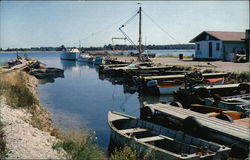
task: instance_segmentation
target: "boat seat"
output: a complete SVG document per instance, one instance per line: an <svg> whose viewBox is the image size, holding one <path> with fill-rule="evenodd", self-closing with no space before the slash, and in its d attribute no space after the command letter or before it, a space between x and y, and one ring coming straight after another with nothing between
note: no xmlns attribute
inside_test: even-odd
<svg viewBox="0 0 250 160"><path fill-rule="evenodd" d="M130 133L143 132L148 131L148 129L142 128L132 128L128 129L124 129L119 131L120 133L125 134Z"/></svg>
<svg viewBox="0 0 250 160"><path fill-rule="evenodd" d="M162 136L153 136L151 137L142 138L136 139L140 142L144 142L142 143L148 142L160 140L166 139Z"/></svg>

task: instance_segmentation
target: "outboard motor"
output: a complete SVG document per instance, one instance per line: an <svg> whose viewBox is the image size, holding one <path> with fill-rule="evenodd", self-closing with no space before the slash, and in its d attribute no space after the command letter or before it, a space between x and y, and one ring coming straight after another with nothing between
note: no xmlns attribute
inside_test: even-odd
<svg viewBox="0 0 250 160"><path fill-rule="evenodd" d="M154 87L158 85L158 84L157 80L149 80L146 85L148 86L146 87Z"/></svg>

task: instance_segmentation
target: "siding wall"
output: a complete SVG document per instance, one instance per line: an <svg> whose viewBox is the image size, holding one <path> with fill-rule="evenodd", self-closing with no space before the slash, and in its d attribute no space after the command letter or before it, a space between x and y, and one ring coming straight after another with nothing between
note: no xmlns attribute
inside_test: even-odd
<svg viewBox="0 0 250 160"><path fill-rule="evenodd" d="M223 54L222 54L223 52L222 41L214 40L210 40L208 41L202 41L196 42L195 51L195 58L199 58L214 59L223 59ZM212 57L209 57L209 42L212 42ZM219 50L216 50L216 43L219 43L220 45L220 46ZM200 50L197 49L197 45L199 44L200 46Z"/></svg>
<svg viewBox="0 0 250 160"><path fill-rule="evenodd" d="M234 59L234 54L235 48L245 48L246 51L246 43L244 42L236 42L230 41L232 42L228 41L224 41L223 44L223 45L225 56L224 58L226 59L224 60L231 61Z"/></svg>

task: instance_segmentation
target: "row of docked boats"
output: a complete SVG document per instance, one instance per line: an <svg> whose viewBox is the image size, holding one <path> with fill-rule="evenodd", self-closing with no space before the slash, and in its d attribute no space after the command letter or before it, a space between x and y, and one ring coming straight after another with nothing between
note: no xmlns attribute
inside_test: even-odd
<svg viewBox="0 0 250 160"><path fill-rule="evenodd" d="M97 65L103 64L105 60L104 57L99 56L95 57L91 55L90 54L85 52L80 52L77 48L73 48L71 49L66 49L61 53L60 58L63 60L69 60L83 62L89 63Z"/></svg>
<svg viewBox="0 0 250 160"><path fill-rule="evenodd" d="M199 138L194 137L182 131L175 130L156 124L146 121L130 116L121 113L110 111L108 114L108 122L111 129L111 139L120 145L128 145L140 153L141 156L148 155L150 154L150 159L172 160L183 159L187 160L210 159L226 159L229 154L230 148L216 143L207 141Z"/></svg>
<svg viewBox="0 0 250 160"><path fill-rule="evenodd" d="M188 69L178 68L175 66L158 66L151 63L137 63L135 64L112 64L99 66L99 76L104 75L113 82L112 78L120 78L119 82L131 86L141 94L149 93L150 95L173 94L174 101L166 104L158 103L149 105L145 104L141 107L140 118L137 118L113 111L108 112L108 122L111 129L111 139L119 146L128 145L140 153L142 156L150 154L154 159L226 159L230 157L245 158L249 156L249 145L250 141L249 134L249 89L250 83L226 84L230 73L210 73L192 72Z"/></svg>
<svg viewBox="0 0 250 160"><path fill-rule="evenodd" d="M64 70L62 69L51 67L47 67L46 64L34 59L28 58L27 54L26 56L17 56L16 60L10 61L8 63L6 67L4 68L9 68L9 70L17 69L21 69L40 80L48 79L53 80L56 78L61 77L63 78L64 76Z"/></svg>

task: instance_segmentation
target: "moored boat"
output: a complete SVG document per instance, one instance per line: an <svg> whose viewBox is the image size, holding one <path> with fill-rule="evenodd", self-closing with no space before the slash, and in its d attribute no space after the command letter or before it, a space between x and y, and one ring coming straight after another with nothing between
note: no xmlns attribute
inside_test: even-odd
<svg viewBox="0 0 250 160"><path fill-rule="evenodd" d="M88 62L88 59L93 57L91 56L90 55L86 53L83 53L79 55L78 60L80 62Z"/></svg>
<svg viewBox="0 0 250 160"><path fill-rule="evenodd" d="M238 123L233 123L213 117L200 113L179 107L174 107L168 104L163 104L157 103L159 104L145 104L141 113L143 119L146 119L162 125L164 126L171 127L179 128L187 133L196 137L199 137L211 141L228 146L233 149L229 152L231 156L236 158L245 158L249 156L249 146L250 142L249 135L249 126L241 125L238 124L240 119L234 121L238 121ZM248 119L243 118L242 122ZM235 116L237 114L233 113Z"/></svg>
<svg viewBox="0 0 250 160"><path fill-rule="evenodd" d="M209 106L216 104L216 107L225 109L230 110L237 111L250 114L250 93L247 94L238 95L223 97L219 97L214 100L214 98L205 98L205 104Z"/></svg>
<svg viewBox="0 0 250 160"><path fill-rule="evenodd" d="M158 159L172 160L179 159L223 159L227 158L230 148L214 143L190 136L181 131L172 130L153 123L141 120L137 118L113 111L109 111L108 116L108 122L111 129L111 137L113 141L119 145L128 145L143 155L151 151L151 155Z"/></svg>
<svg viewBox="0 0 250 160"><path fill-rule="evenodd" d="M78 49L74 48L72 49L66 49L66 50L62 52L60 56L62 60L77 60L78 57L80 53Z"/></svg>
<svg viewBox="0 0 250 160"><path fill-rule="evenodd" d="M95 57L95 59L93 63L96 65L100 65L104 63L104 58L100 56L96 56L98 57Z"/></svg>

